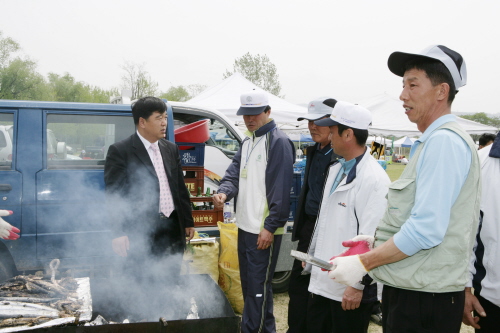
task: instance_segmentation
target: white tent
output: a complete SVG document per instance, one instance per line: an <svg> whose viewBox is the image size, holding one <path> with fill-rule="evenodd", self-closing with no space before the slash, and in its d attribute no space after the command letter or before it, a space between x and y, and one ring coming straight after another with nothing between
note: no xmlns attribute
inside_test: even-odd
<svg viewBox="0 0 500 333"><path fill-rule="evenodd" d="M422 134L417 128L416 124L410 122L404 111L401 101L384 93L368 99L363 100L358 103L371 111L373 115L372 125L369 131L371 135L383 136L388 137L392 136L399 137L403 136L416 137ZM458 123L470 134L497 133L499 129L472 121L457 117Z"/></svg>
<svg viewBox="0 0 500 333"><path fill-rule="evenodd" d="M271 116L279 125L290 125L292 130L303 123L297 122L297 118L307 112L307 108L290 103L261 89L238 73L234 73L233 75L227 78L218 84L202 92L202 93L191 99L187 103L200 106L213 108L218 110L225 114L228 118L235 122L243 122L242 116L235 115L240 105L240 95L244 92L254 89L268 94L269 104L271 107Z"/></svg>
<svg viewBox="0 0 500 333"><path fill-rule="evenodd" d="M396 147L411 147L413 144L415 140L416 139L411 139L407 136L405 136L398 140L394 141L393 146Z"/></svg>

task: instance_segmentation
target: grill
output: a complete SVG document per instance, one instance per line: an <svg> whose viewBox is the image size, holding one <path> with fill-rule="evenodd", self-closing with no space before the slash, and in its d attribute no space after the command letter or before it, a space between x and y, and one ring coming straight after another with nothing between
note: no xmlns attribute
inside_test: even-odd
<svg viewBox="0 0 500 333"><path fill-rule="evenodd" d="M178 285L167 285L144 290L134 290L134 284L122 278L98 279L90 279L90 286L92 302L92 320L104 318L104 324L96 326L72 326L37 328L24 330L26 332L45 332L68 333L100 332L104 333L161 332L213 333L228 332L239 332L240 326L240 317L236 316L223 292L215 282L207 275L203 274L199 275L180 275ZM122 323L125 319L129 323Z"/></svg>

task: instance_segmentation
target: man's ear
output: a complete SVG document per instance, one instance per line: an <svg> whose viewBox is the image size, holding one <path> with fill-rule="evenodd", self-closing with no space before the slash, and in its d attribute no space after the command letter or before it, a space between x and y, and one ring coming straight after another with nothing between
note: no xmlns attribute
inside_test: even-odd
<svg viewBox="0 0 500 333"><path fill-rule="evenodd" d="M449 93L450 89L450 86L446 83L440 83L438 87L438 94L437 98L439 101L444 100L448 100Z"/></svg>
<svg viewBox="0 0 500 333"><path fill-rule="evenodd" d="M142 128L146 127L145 126L145 122L146 120L142 117L140 117L138 122L138 126Z"/></svg>
<svg viewBox="0 0 500 333"><path fill-rule="evenodd" d="M342 134L342 138L343 137L345 141L349 141L353 139L351 138L354 138L354 133L352 129L351 128L347 128L349 129L344 130Z"/></svg>

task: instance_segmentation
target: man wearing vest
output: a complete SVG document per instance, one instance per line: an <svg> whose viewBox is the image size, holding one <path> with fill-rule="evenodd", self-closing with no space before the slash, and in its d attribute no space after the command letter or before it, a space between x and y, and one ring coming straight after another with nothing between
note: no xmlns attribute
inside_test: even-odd
<svg viewBox="0 0 500 333"><path fill-rule="evenodd" d="M328 99L323 102L332 109L331 117L315 121L317 126L328 126L331 134L331 146L335 152L343 157L329 166L313 235L308 251L310 255L326 261L345 250L343 241L357 236L361 238L371 237L380 219L383 215L386 202L386 196L390 180L385 171L371 155L366 146L369 127L372 121L371 112L363 107L346 102ZM328 278L328 274L317 267L307 265L304 269L311 272L309 290L315 303L322 299L324 304L321 308L310 302L307 317L307 332L366 333L368 328L373 306L377 299L377 284L370 284L372 278L348 287Z"/></svg>
<svg viewBox="0 0 500 333"><path fill-rule="evenodd" d="M498 244L500 237L500 133L495 137L493 134L494 143L481 149L478 153L481 164L482 188L481 211L481 218L473 254L469 265L470 277L465 293L466 297L463 322L476 328L476 332L485 333L499 332L500 326L500 281L498 277L500 273L500 256L498 256ZM470 315L474 309L474 316Z"/></svg>
<svg viewBox="0 0 500 333"><path fill-rule="evenodd" d="M306 252L311 239L321 200L323 186L328 166L341 157L334 153L330 145L330 131L328 127L317 126L314 122L330 116L332 109L322 102L330 98L320 98L310 102L308 106L308 113L298 118L297 121L308 120L308 127L312 138L317 144L307 147L306 154L306 164L303 184L300 194L292 232L292 241L298 241L297 251ZM301 261L295 259L292 269L289 286L288 327L288 333L296 333L307 332L306 322L309 302L314 302L320 298L312 298L308 290L310 278L310 273L302 274L303 270ZM321 308L325 305L320 303L317 307Z"/></svg>
<svg viewBox="0 0 500 333"><path fill-rule="evenodd" d="M241 106L236 115L242 115L248 130L239 150L227 170L217 193L214 197L214 204L220 208L224 203L237 195L236 220L238 227L238 255L244 303L244 308L241 325L242 333L257 332L276 332L276 327L273 312L273 298L271 284L278 257L284 226L289 216L290 200L290 193L293 177L293 165L295 158L295 150L293 144L270 117L271 111L266 93L253 90L241 95Z"/></svg>
<svg viewBox="0 0 500 333"><path fill-rule="evenodd" d="M393 73L403 78L403 90L399 98L404 102L402 110L423 134L412 147L409 162L400 178L389 186L387 209L375 232L374 250L362 254L335 258L332 262L336 267L328 274L335 281L349 285L357 283L368 271L374 279L384 284L382 299L383 326L385 333L400 332L460 332L465 296L464 290L468 279L468 265L478 225L481 187L479 161L474 143L469 135L457 124L455 116L451 114L451 105L458 89L466 84L466 66L461 55L443 45L434 45L417 54L394 52L389 56L388 67Z"/></svg>

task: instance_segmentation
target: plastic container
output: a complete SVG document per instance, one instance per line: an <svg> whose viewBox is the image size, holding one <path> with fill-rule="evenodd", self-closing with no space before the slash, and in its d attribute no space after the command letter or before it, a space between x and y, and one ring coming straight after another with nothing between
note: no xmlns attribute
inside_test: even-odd
<svg viewBox="0 0 500 333"><path fill-rule="evenodd" d="M192 143L176 142L179 148L179 153L182 166L204 166L205 148L205 143Z"/></svg>
<svg viewBox="0 0 500 333"><path fill-rule="evenodd" d="M209 119L203 119L205 120L200 120L184 126L178 128L174 130L174 136L176 142L185 142L200 143L204 143L210 138L209 127Z"/></svg>
<svg viewBox="0 0 500 333"><path fill-rule="evenodd" d="M232 209L229 202L227 202L224 204L223 215L224 219L224 223L230 223L232 218Z"/></svg>

